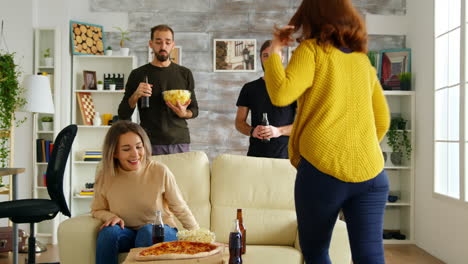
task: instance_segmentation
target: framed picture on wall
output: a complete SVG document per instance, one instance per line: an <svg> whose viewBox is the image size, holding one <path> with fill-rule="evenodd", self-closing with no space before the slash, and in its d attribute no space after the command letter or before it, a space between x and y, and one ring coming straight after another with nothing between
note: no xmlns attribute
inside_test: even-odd
<svg viewBox="0 0 468 264"><path fill-rule="evenodd" d="M77 55L104 55L104 34L103 27L99 25L92 24L74 21L70 21L70 28L71 46L72 54Z"/></svg>
<svg viewBox="0 0 468 264"><path fill-rule="evenodd" d="M175 63L179 65L181 65L182 61L182 47L180 46L175 46L173 50L171 51L170 56L170 60ZM148 48L148 62L149 62L153 61L154 55L154 54L153 50L149 47Z"/></svg>
<svg viewBox="0 0 468 264"><path fill-rule="evenodd" d="M83 89L84 90L97 90L97 85L96 72L94 71L83 71L84 82Z"/></svg>
<svg viewBox="0 0 468 264"><path fill-rule="evenodd" d="M411 49L393 49L389 50L381 50L379 54L379 70L378 75L384 90L402 90L400 80L403 76L407 76L411 71Z"/></svg>
<svg viewBox="0 0 468 264"><path fill-rule="evenodd" d="M256 39L214 39L213 47L213 58L214 72L255 72L256 70L257 59L256 54Z"/></svg>

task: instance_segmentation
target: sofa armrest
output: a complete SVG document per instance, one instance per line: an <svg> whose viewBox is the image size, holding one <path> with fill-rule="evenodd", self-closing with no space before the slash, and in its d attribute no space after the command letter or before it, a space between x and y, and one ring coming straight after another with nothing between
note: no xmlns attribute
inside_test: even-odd
<svg viewBox="0 0 468 264"><path fill-rule="evenodd" d="M95 263L96 241L99 228L102 224L102 221L96 219L89 215L81 215L83 216L74 217L66 220L59 225L58 232L59 251L60 261L63 264L70 264Z"/></svg>

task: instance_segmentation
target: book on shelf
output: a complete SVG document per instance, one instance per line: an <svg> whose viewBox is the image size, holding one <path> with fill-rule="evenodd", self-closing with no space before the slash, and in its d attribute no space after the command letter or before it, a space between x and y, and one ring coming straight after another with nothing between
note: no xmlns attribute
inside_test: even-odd
<svg viewBox="0 0 468 264"><path fill-rule="evenodd" d="M94 189L82 189L79 193L80 196L90 196L94 195Z"/></svg>
<svg viewBox="0 0 468 264"><path fill-rule="evenodd" d="M46 162L46 149L45 149L46 147L45 140L42 140L41 143L41 162Z"/></svg>
<svg viewBox="0 0 468 264"><path fill-rule="evenodd" d="M85 150L84 153L83 160L86 161L98 161L102 160L102 151L100 150L93 150L87 149L89 150Z"/></svg>
<svg viewBox="0 0 468 264"><path fill-rule="evenodd" d="M36 139L36 162L49 162L49 160L51 156L53 148L53 142L49 140L42 139L38 138L40 139Z"/></svg>
<svg viewBox="0 0 468 264"><path fill-rule="evenodd" d="M79 195L84 196L89 196L87 195L91 196L94 195L94 192L80 192Z"/></svg>
<svg viewBox="0 0 468 264"><path fill-rule="evenodd" d="M48 140L46 140L45 143L45 153L46 161L48 164L50 157L50 143L52 143Z"/></svg>
<svg viewBox="0 0 468 264"><path fill-rule="evenodd" d="M82 160L87 161L100 161L102 160L102 156L84 156L84 159Z"/></svg>

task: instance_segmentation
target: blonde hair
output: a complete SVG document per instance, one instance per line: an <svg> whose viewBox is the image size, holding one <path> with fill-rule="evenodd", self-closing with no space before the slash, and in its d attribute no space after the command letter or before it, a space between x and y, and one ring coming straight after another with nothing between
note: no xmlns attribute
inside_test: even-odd
<svg viewBox="0 0 468 264"><path fill-rule="evenodd" d="M120 136L129 132L135 133L141 138L145 152L144 163L148 162L151 155L151 144L147 134L141 126L133 122L125 120L120 120L113 124L107 133L103 144L102 153L103 157L100 165L97 170L96 177L96 184L103 185L106 180L114 178L119 165L119 161L114 158L119 142Z"/></svg>

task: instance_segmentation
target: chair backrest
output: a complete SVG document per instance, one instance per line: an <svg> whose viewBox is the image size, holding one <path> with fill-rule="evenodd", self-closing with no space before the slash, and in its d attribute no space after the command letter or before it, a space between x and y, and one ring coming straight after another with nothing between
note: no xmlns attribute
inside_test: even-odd
<svg viewBox="0 0 468 264"><path fill-rule="evenodd" d="M46 179L47 188L50 198L58 204L61 212L65 215L70 217L71 215L66 202L64 195L63 188L63 184L64 172L72 144L77 133L77 125L69 125L62 130L57 136L54 142L54 145L51 157L47 166Z"/></svg>

